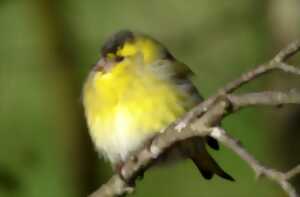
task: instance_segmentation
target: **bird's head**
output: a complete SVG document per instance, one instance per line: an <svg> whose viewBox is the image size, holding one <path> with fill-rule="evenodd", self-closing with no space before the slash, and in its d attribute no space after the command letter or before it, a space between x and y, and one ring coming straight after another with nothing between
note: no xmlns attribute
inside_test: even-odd
<svg viewBox="0 0 300 197"><path fill-rule="evenodd" d="M107 72L121 64L125 61L139 61L141 65L146 65L151 64L158 60L164 59L168 59L170 60L174 59L168 50L160 43L154 39L148 36L141 34L132 32L127 30L123 30L115 34L106 41L103 46L101 52L101 58L97 63L95 67L96 70L104 72Z"/></svg>

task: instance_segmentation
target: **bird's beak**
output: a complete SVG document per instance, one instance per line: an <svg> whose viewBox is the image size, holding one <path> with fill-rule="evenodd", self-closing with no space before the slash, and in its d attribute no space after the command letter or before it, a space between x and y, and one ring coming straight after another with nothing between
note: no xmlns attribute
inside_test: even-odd
<svg viewBox="0 0 300 197"><path fill-rule="evenodd" d="M113 63L109 61L108 62L105 58L101 58L96 64L94 67L94 70L96 71L105 72L103 73L109 72L113 65Z"/></svg>

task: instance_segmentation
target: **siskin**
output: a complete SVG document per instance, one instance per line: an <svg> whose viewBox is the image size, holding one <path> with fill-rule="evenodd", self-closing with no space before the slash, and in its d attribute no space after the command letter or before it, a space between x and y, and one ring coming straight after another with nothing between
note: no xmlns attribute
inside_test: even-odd
<svg viewBox="0 0 300 197"><path fill-rule="evenodd" d="M203 100L190 80L192 73L190 69L184 64L179 61L160 43L154 39L146 35L129 31L120 31L106 41L101 51L101 57L89 74L84 85L83 94L83 101L87 123L90 133L92 139L98 152L111 162L114 169L119 170L130 154L143 146L154 136L160 132L163 132L165 128L197 104ZM176 152L185 158L191 159L195 164L204 178L209 179L215 174L221 177L230 180L234 179L224 171L208 153L205 146L207 144L215 149L219 148L217 141L210 137L190 139L181 143Z"/></svg>

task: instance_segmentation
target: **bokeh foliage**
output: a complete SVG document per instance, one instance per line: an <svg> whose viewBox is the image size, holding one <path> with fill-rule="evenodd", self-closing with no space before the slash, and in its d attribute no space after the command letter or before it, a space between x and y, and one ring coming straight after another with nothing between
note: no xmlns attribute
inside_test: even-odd
<svg viewBox="0 0 300 197"><path fill-rule="evenodd" d="M144 32L160 40L173 52L177 58L189 65L196 74L195 83L205 96L212 94L217 88L257 64L268 60L275 51L271 28L268 19L268 5L266 1L252 0L211 1L207 0L192 0L188 1L172 0L154 0L150 1L132 0L125 1L109 0L91 0L87 1L71 0L1 0L0 5L0 143L0 196L31 197L47 196L66 197L85 196L96 188L110 176L111 172L108 164L98 160L88 137L80 101L81 86L88 71L97 60L101 44L112 33L123 28ZM282 192L274 185L267 181L256 182L252 172L247 165L227 149L223 148L220 152L211 152L218 161L237 181L233 183L216 178L210 181L204 181L190 161L185 161L163 168L155 168L147 172L143 181L139 182L137 192L131 196L190 196L282 196ZM269 135L263 110L244 110L226 120L224 126L233 134L242 140L246 147L260 159L271 165L276 161L273 156ZM248 86L242 91L262 89L268 86L262 79Z"/></svg>

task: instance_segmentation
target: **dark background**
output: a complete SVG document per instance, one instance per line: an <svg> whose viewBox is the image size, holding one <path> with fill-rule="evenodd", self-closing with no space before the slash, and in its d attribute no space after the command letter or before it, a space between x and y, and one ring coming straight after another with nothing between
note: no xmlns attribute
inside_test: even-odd
<svg viewBox="0 0 300 197"><path fill-rule="evenodd" d="M281 48L300 34L300 2L296 0L232 0L228 1L206 0L191 0L187 1L173 0L143 0L92 0L88 1L70 0L0 0L0 192L0 196L19 197L74 197L85 196L107 180L112 173L108 164L99 159L90 142L84 119L80 98L81 88L88 71L97 60L102 43L112 33L124 28L146 33L156 38L165 44L177 58L189 65L196 74L195 83L205 97L213 94L215 90L254 66L270 59ZM253 173L248 166L224 146L220 152L211 152L221 165L236 179L234 183L222 180L217 177L210 181L204 181L190 161L185 161L163 168L155 168L148 171L143 180L139 182L136 193L132 195L136 197L171 196L201 197L221 196L255 196L269 197L286 195L274 184L264 179L256 181ZM277 109L270 108L248 109L231 116L225 120L224 125L229 132L240 139L250 152L270 166L286 170L299 162L300 116L300 109L294 106ZM285 74L274 73L249 85L240 92L277 89L283 90L289 87L299 88L300 81L295 77ZM290 62L300 65L299 57Z"/></svg>

